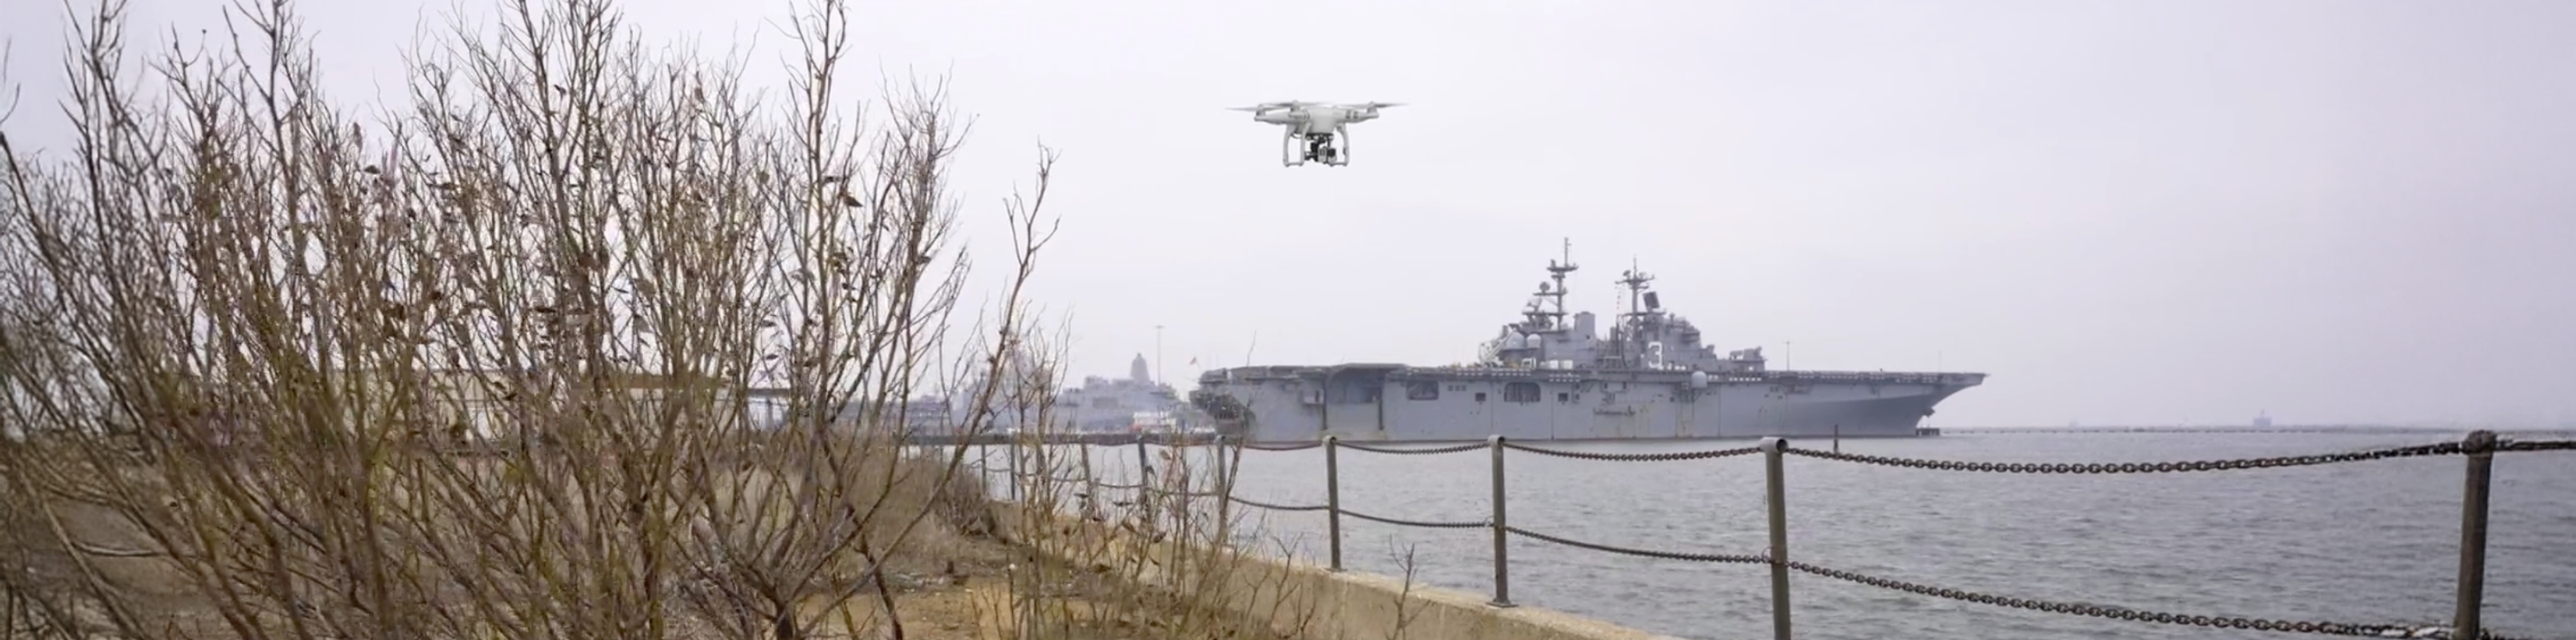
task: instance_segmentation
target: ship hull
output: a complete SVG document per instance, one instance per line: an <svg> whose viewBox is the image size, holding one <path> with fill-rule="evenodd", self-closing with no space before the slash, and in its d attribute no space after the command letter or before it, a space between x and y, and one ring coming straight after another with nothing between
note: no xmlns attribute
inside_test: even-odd
<svg viewBox="0 0 2576 640"><path fill-rule="evenodd" d="M1983 383L1983 374L1773 371L1714 376L1667 370L1567 370L1460 367L1420 368L1389 365L1343 365L1324 367L1247 367L1208 372L1200 386L1219 407L1219 430L1253 444L1311 442L1330 434L1346 441L1425 442L1482 440L1490 436L1546 441L1731 439L1769 437L1913 437L1938 403L1961 390Z"/></svg>

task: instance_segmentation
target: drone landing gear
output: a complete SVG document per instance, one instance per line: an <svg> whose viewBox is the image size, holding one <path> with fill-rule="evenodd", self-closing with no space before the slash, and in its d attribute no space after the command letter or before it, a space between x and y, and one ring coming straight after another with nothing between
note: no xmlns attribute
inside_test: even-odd
<svg viewBox="0 0 2576 640"><path fill-rule="evenodd" d="M1300 166L1309 161L1321 162L1328 166L1341 166L1347 164L1349 156L1348 140L1330 133L1319 133L1300 136L1291 133L1285 142L1289 148L1283 162L1287 166ZM1294 149L1302 141L1304 149Z"/></svg>

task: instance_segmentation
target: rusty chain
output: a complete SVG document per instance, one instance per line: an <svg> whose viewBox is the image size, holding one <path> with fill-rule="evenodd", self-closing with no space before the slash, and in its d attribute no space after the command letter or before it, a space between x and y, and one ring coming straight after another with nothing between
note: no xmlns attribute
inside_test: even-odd
<svg viewBox="0 0 2576 640"><path fill-rule="evenodd" d="M1250 444L1228 445L1233 447L1246 450L1280 452L1296 451L1321 447L1321 442L1310 442L1300 444L1288 445L1266 445Z"/></svg>
<svg viewBox="0 0 2576 640"><path fill-rule="evenodd" d="M1814 575L1876 587L1947 599L2020 609L2122 620L2217 628L2225 628L2351 636L2398 637L2422 637L2416 633L2425 630L2426 626L2391 624L2362 624L2277 620L2247 617L2190 615L2146 611L2114 606L2005 597L1956 589L1941 588L1827 568L1792 560L1786 564L1789 568ZM2488 640L2514 640L2488 632L2483 636ZM1771 561L1764 556L1756 561L1768 565Z"/></svg>
<svg viewBox="0 0 2576 640"><path fill-rule="evenodd" d="M1271 504L1238 497L1228 498L1233 502L1264 509L1287 512L1302 512L1323 511L1329 509L1329 505L1309 505L1295 506Z"/></svg>
<svg viewBox="0 0 2576 640"><path fill-rule="evenodd" d="M1930 460L1856 454L1792 447L1785 451L1790 454L1858 463L1926 469L2010 473L2068 473L2087 474L2158 473L2304 466L2405 457L2456 455L2463 452L2461 444L2453 442L2342 453L2221 460L2148 463L2015 463ZM1652 462L1724 458L1760 453L1757 447L1682 452L1638 453L1592 453L1537 447L1505 441L1504 448L1544 455L1586 460ZM1476 443L1421 449L1382 447L1344 441L1336 446L1367 452L1400 455L1431 455L1487 450L1488 444ZM2576 440L2507 441L2498 441L2494 450L2503 452L2576 450ZM1274 452L1300 451L1324 446L1319 441L1290 445L1228 445L1244 450Z"/></svg>
<svg viewBox="0 0 2576 640"><path fill-rule="evenodd" d="M1489 521L1457 522L1416 521L1370 515L1342 508L1339 514L1351 517L1393 525L1422 528L1453 529L1485 528L1491 526Z"/></svg>
<svg viewBox="0 0 2576 640"><path fill-rule="evenodd" d="M1184 489L1171 489L1156 487L1129 487L1133 489L1137 489L1163 496L1173 496L1190 499L1220 497L1221 493L1212 491L1191 491Z"/></svg>
<svg viewBox="0 0 2576 640"><path fill-rule="evenodd" d="M1542 448L1516 444L1506 440L1502 446L1508 449L1544 455L1577 459L1603 461L1636 461L1649 462L1712 459L1760 453L1760 448L1752 447L1728 449L1681 452L1643 453L1594 453Z"/></svg>
<svg viewBox="0 0 2576 640"><path fill-rule="evenodd" d="M1227 501L1270 510L1290 512L1303 512L1324 511L1330 509L1330 505L1279 505L1233 496L1222 496L1216 491L1196 492L1158 488L1145 488L1145 490L1162 495L1189 498L1205 498L1222 497ZM1420 522L1380 518L1354 513L1348 510L1343 510L1342 514L1401 525L1437 528L1459 528L1457 523ZM1469 526L1486 526L1481 523L1474 523ZM1131 486L1125 488L1132 489L1139 487Z"/></svg>
<svg viewBox="0 0 2576 640"><path fill-rule="evenodd" d="M2497 451L2535 451L2576 450L2576 438L2565 440L2547 440L2525 441L2505 440L2498 443L2496 447Z"/></svg>
<svg viewBox="0 0 2576 640"><path fill-rule="evenodd" d="M1089 478L1056 474L1043 474L1021 473L1015 476L1024 479L1042 479L1064 484L1115 490L1131 490L1143 487L1143 483L1128 483L1124 484L1101 481L1094 477ZM1014 475L1005 470L1004 475Z"/></svg>
<svg viewBox="0 0 2576 640"><path fill-rule="evenodd" d="M1385 448L1345 442L1337 442L1337 447L1375 453L1402 455L1432 455L1484 450L1489 447L1483 443L1474 443L1445 447L1414 449L1404 448Z"/></svg>
<svg viewBox="0 0 2576 640"><path fill-rule="evenodd" d="M2175 462L2129 463L2041 463L1985 462L1917 459L1846 453L1790 447L1785 450L1788 454L1850 462L1910 468L1974 472L2060 474L2121 474L2186 472L2303 466L2408 457L2455 455L2462 453L2462 444L2451 442L2328 454Z"/></svg>
<svg viewBox="0 0 2576 640"><path fill-rule="evenodd" d="M1762 564L1768 562L1762 556L1730 554L1705 554L1658 551L1618 547L1596 543L1583 542L1539 533L1506 525L1505 530L1512 534L1562 545L1620 555L1699 562L1755 564Z"/></svg>

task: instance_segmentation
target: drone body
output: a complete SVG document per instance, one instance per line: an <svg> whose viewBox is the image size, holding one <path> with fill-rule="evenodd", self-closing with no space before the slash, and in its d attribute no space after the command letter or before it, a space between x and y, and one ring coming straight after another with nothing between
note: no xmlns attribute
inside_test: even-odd
<svg viewBox="0 0 2576 640"><path fill-rule="evenodd" d="M1283 143L1283 166L1300 166L1309 161L1321 162L1328 166L1340 166L1348 163L1350 147L1348 125L1375 119L1379 109L1400 105L1396 103L1376 103L1342 104L1287 101L1232 108L1236 110L1253 112L1255 122L1284 126L1285 132Z"/></svg>

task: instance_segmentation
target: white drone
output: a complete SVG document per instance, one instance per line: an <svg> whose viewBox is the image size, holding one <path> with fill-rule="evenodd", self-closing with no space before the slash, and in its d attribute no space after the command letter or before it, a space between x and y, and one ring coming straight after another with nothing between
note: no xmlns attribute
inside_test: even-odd
<svg viewBox="0 0 2576 640"><path fill-rule="evenodd" d="M1348 125L1377 118L1380 108L1400 106L1400 103L1379 103L1341 104L1288 101L1267 103L1246 107L1228 107L1234 110L1254 112L1254 121L1285 126L1286 131L1283 146L1283 166L1300 166L1309 161L1319 161L1328 166L1347 165L1350 153ZM1301 152L1297 147L1301 142L1304 148Z"/></svg>

